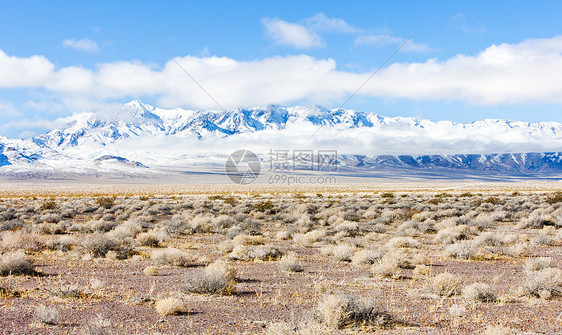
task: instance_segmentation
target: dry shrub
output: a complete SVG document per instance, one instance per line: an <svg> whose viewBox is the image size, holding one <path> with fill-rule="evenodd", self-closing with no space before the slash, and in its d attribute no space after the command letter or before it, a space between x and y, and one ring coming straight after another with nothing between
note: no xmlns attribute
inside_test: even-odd
<svg viewBox="0 0 562 335"><path fill-rule="evenodd" d="M474 258L478 252L478 248L476 242L471 240L467 241L462 241L455 243L451 245L446 248L447 254L451 257L458 259L464 259L466 260Z"/></svg>
<svg viewBox="0 0 562 335"><path fill-rule="evenodd" d="M50 325L58 325L61 321L61 317L60 313L58 309L54 307L48 307L44 305L39 305L35 310L34 321L39 324Z"/></svg>
<svg viewBox="0 0 562 335"><path fill-rule="evenodd" d="M192 256L186 252L173 248L167 248L160 250L155 250L152 254L151 258L153 259L156 264L163 265L167 265L179 267L187 267L193 264L194 260Z"/></svg>
<svg viewBox="0 0 562 335"><path fill-rule="evenodd" d="M397 229L397 233L403 236L418 236L422 234L431 230L431 228L427 223L423 223L416 221L411 220L401 224Z"/></svg>
<svg viewBox="0 0 562 335"><path fill-rule="evenodd" d="M148 247L156 247L158 246L160 242L153 232L146 232L138 235L136 239L140 244L140 245Z"/></svg>
<svg viewBox="0 0 562 335"><path fill-rule="evenodd" d="M84 251L92 255L92 257L105 257L108 251L115 249L118 246L118 242L110 236L105 234L95 234L88 236L83 240L81 245Z"/></svg>
<svg viewBox="0 0 562 335"><path fill-rule="evenodd" d="M26 251L39 251L45 248L45 237L38 234L34 232L28 232L19 230L21 231L5 231L0 234L0 251L14 251L22 249Z"/></svg>
<svg viewBox="0 0 562 335"><path fill-rule="evenodd" d="M258 259L264 261L273 261L279 259L283 254L283 252L278 248L272 245L261 245L252 248L250 256L254 259Z"/></svg>
<svg viewBox="0 0 562 335"><path fill-rule="evenodd" d="M520 243L516 243L515 245L509 247L505 250L505 254L510 256L513 257L522 257L526 256L530 254L530 250L529 246L525 243L521 242Z"/></svg>
<svg viewBox="0 0 562 335"><path fill-rule="evenodd" d="M127 238L133 238L137 236L142 230L142 225L136 220L130 220L132 221L127 221L119 225L113 230L109 233L112 237L118 240L123 240Z"/></svg>
<svg viewBox="0 0 562 335"><path fill-rule="evenodd" d="M395 248L417 248L421 246L420 242L411 237L394 237L388 241L386 245L388 249Z"/></svg>
<svg viewBox="0 0 562 335"><path fill-rule="evenodd" d="M482 213L481 213L470 222L470 225L473 226L477 227L479 230L483 230L492 226L493 224L493 219L490 215Z"/></svg>
<svg viewBox="0 0 562 335"><path fill-rule="evenodd" d="M92 231L99 232L103 233L108 232L115 228L118 225L114 222L113 222L102 220L93 220L88 222L88 225Z"/></svg>
<svg viewBox="0 0 562 335"><path fill-rule="evenodd" d="M288 272L301 272L304 270L304 266L294 254L289 254L284 256L279 260L278 265L279 266L281 270Z"/></svg>
<svg viewBox="0 0 562 335"><path fill-rule="evenodd" d="M236 288L236 284L234 280L234 274L232 270L227 267L224 263L219 263L207 266L203 269L198 269L186 274L184 277L184 282L180 289L186 293L211 294L229 295L234 293Z"/></svg>
<svg viewBox="0 0 562 335"><path fill-rule="evenodd" d="M431 272L431 267L428 266L423 264L419 264L421 265L417 265L413 270L413 273L418 276L422 276L429 275Z"/></svg>
<svg viewBox="0 0 562 335"><path fill-rule="evenodd" d="M526 272L539 271L543 269L551 267L552 263L552 258L550 257L540 257L536 258L532 258L527 260L524 265L524 268Z"/></svg>
<svg viewBox="0 0 562 335"><path fill-rule="evenodd" d="M462 297L466 300L471 301L488 302L492 302L496 301L496 296L495 292L491 289L489 285L481 283L474 283L462 289Z"/></svg>
<svg viewBox="0 0 562 335"><path fill-rule="evenodd" d="M254 260L271 261L279 259L283 254L280 249L272 245L247 246L243 245L236 245L228 256L231 260L239 260L243 261Z"/></svg>
<svg viewBox="0 0 562 335"><path fill-rule="evenodd" d="M17 251L15 252L8 253L0 256L0 276L15 275L32 275L36 274L32 263L23 251Z"/></svg>
<svg viewBox="0 0 562 335"><path fill-rule="evenodd" d="M444 228L440 230L435 237L434 240L435 243L445 244L449 244L453 243L458 240L464 239L468 236L466 234L467 226L461 225L462 226L448 227Z"/></svg>
<svg viewBox="0 0 562 335"><path fill-rule="evenodd" d="M242 245L236 245L232 250L229 255L228 254L229 259L236 260L246 261L251 259L251 251L249 247Z"/></svg>
<svg viewBox="0 0 562 335"><path fill-rule="evenodd" d="M364 249L359 251L354 254L351 260L354 265L373 265L384 256L386 252L381 249Z"/></svg>
<svg viewBox="0 0 562 335"><path fill-rule="evenodd" d="M148 276L157 276L159 272L157 267L155 266L147 266L147 267L143 269L143 273Z"/></svg>
<svg viewBox="0 0 562 335"><path fill-rule="evenodd" d="M492 247L500 247L506 244L505 239L505 238L501 236L496 233L490 232L485 232L475 238L476 243L481 246Z"/></svg>
<svg viewBox="0 0 562 335"><path fill-rule="evenodd" d="M401 277L400 261L399 257L401 257L396 253L387 253L371 267L371 273L376 276L383 278L390 278L397 279Z"/></svg>
<svg viewBox="0 0 562 335"><path fill-rule="evenodd" d="M235 220L230 216L226 215L220 215L218 216L212 220L212 223L215 229L222 229L229 228L235 224Z"/></svg>
<svg viewBox="0 0 562 335"><path fill-rule="evenodd" d="M158 314L162 316L182 314L185 311L185 307L183 303L180 299L173 297L169 297L164 299L156 301L155 308Z"/></svg>
<svg viewBox="0 0 562 335"><path fill-rule="evenodd" d="M345 233L345 236L355 236L359 234L360 232L359 226L357 222L345 221L335 227L335 231Z"/></svg>
<svg viewBox="0 0 562 335"><path fill-rule="evenodd" d="M426 285L426 288L430 294L442 297L448 297L459 294L459 289L460 281L458 277L452 274L448 273L441 273L434 277L429 279Z"/></svg>
<svg viewBox="0 0 562 335"><path fill-rule="evenodd" d="M198 215L192 219L188 225L190 234L191 233L204 233L212 231L214 217L210 215Z"/></svg>
<svg viewBox="0 0 562 335"><path fill-rule="evenodd" d="M555 244L556 242L555 238L552 236L541 233L533 238L531 241L531 245L536 246L540 246L542 245L547 246L551 246Z"/></svg>
<svg viewBox="0 0 562 335"><path fill-rule="evenodd" d="M345 244L341 244L334 248L333 247L332 254L333 258L337 261L350 261L353 256L355 252L354 248L350 246Z"/></svg>
<svg viewBox="0 0 562 335"><path fill-rule="evenodd" d="M386 233L388 228L387 227L387 226L381 223L375 223L371 228L372 232L382 234L382 233Z"/></svg>
<svg viewBox="0 0 562 335"><path fill-rule="evenodd" d="M555 268L546 268L541 270L528 273L523 285L523 291L525 295L539 297L547 299L548 298L555 294L560 294L560 287L562 284L562 270Z"/></svg>
<svg viewBox="0 0 562 335"><path fill-rule="evenodd" d="M103 197L96 199L95 203L96 202L100 207L106 208L104 209L109 209L113 207L115 203L115 198L111 197Z"/></svg>
<svg viewBox="0 0 562 335"><path fill-rule="evenodd" d="M522 219L518 225L518 228L523 229L531 228L532 229L540 229L547 225L556 225L558 221L554 216L549 213L545 213L541 210L537 210L529 215L527 218Z"/></svg>
<svg viewBox="0 0 562 335"><path fill-rule="evenodd" d="M75 237L67 235L62 235L64 236L56 236L46 240L45 243L46 248L50 250L56 250L65 251L65 252L70 250L76 245L77 241Z"/></svg>
<svg viewBox="0 0 562 335"><path fill-rule="evenodd" d="M102 314L96 314L95 316L89 319L87 323L83 329L83 334L88 335L100 335L111 334L106 329L110 327L111 323L108 319L104 318Z"/></svg>
<svg viewBox="0 0 562 335"><path fill-rule="evenodd" d="M276 235L276 239L279 240L291 240L294 233L293 231L289 230L280 230Z"/></svg>
<svg viewBox="0 0 562 335"><path fill-rule="evenodd" d="M232 239L232 243L235 245L260 245L264 244L265 239L261 236L253 236L242 234L236 236Z"/></svg>
<svg viewBox="0 0 562 335"><path fill-rule="evenodd" d="M15 229L23 227L24 223L22 220L15 219L7 221L1 222L0 223L0 231L15 230Z"/></svg>
<svg viewBox="0 0 562 335"><path fill-rule="evenodd" d="M313 244L322 240L326 237L326 232L322 230L315 230L302 234L295 234L293 235L293 239L295 242L304 246L308 246Z"/></svg>
<svg viewBox="0 0 562 335"><path fill-rule="evenodd" d="M379 311L375 305L361 300L357 297L353 295L341 293L324 294L316 307L316 316L319 322L328 328L335 329L341 329L346 327L359 326L381 326L389 323L393 320L389 315L383 312Z"/></svg>

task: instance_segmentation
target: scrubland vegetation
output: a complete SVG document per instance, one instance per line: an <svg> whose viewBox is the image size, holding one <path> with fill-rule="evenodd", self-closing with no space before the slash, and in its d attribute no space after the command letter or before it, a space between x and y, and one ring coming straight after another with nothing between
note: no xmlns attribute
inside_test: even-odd
<svg viewBox="0 0 562 335"><path fill-rule="evenodd" d="M9 333L156 334L200 333L205 334L236 333L259 334L433 333L538 334L562 333L562 192L467 192L377 191L373 192L351 192L232 194L109 196L7 197L0 200L0 329Z"/></svg>

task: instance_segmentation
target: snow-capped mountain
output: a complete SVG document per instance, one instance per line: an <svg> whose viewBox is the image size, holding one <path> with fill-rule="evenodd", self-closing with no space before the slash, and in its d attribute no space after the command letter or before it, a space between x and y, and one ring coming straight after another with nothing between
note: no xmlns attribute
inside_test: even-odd
<svg viewBox="0 0 562 335"><path fill-rule="evenodd" d="M304 107L267 106L218 111L203 111L157 108L136 100L108 110L73 115L65 128L26 139L10 139L0 137L0 174L45 171L72 171L86 174L113 171L132 173L150 173L176 167L208 164L219 166L230 152L243 148L256 152L267 161L270 150L313 150L327 149L338 150L338 164L345 170L378 170L407 169L412 170L449 169L486 172L495 171L524 174L537 171L562 172L562 125L556 122L533 123L503 120L486 120L469 123L460 123L399 117L385 117L372 113L341 109L327 109L320 106Z"/></svg>

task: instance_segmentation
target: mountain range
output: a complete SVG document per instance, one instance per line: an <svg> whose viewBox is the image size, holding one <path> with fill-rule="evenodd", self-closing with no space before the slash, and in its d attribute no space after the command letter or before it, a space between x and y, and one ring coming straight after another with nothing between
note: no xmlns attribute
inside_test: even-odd
<svg viewBox="0 0 562 335"><path fill-rule="evenodd" d="M210 167L219 171L229 153L242 148L256 152L266 167L270 150L332 149L338 152L337 161L340 173L346 173L388 171L422 175L428 171L446 175L453 173L524 175L556 175L562 173L562 124L555 122L542 122L534 123L505 120L485 120L468 123L445 121L434 122L426 119L381 116L373 113L342 109L329 109L319 106L304 107L262 106L221 111L204 111L157 108L135 100L129 103L99 111L76 114L68 118L67 125L63 128L25 139L11 139L0 136L0 176L49 176L67 172L88 175L106 173L136 175L148 175Z"/></svg>

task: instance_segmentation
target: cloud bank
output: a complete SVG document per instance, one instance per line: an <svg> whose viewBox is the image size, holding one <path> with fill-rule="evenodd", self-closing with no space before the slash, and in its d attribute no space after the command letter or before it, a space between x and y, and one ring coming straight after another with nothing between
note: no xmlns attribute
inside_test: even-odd
<svg viewBox="0 0 562 335"><path fill-rule="evenodd" d="M459 54L446 60L432 59L418 63L395 63L380 71L359 91L358 95L387 98L400 98L416 100L445 100L460 101L476 105L485 105L527 103L562 103L562 36L543 39L528 39L516 44L493 45L474 55ZM176 61L184 68L224 107L232 107L274 103L288 105L301 102L308 102L327 105L338 104L352 94L372 73L357 73L341 70L333 59L319 59L304 55L272 57L250 61L240 61L226 57L197 57L193 56L177 57ZM66 101L103 101L136 97L154 97L162 107L217 108L213 101L198 88L173 61L168 61L162 68L136 61L122 61L99 64L95 69L73 66L58 68L48 59L41 55L26 57L11 56L0 50L0 88L38 88L46 90Z"/></svg>

